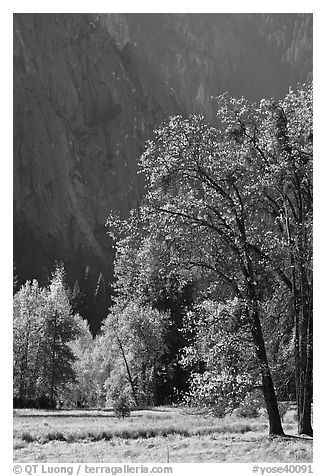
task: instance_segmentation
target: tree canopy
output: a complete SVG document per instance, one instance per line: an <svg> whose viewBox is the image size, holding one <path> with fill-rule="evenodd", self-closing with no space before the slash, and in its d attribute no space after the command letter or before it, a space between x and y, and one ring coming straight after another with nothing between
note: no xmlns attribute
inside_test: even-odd
<svg viewBox="0 0 326 476"><path fill-rule="evenodd" d="M299 337L296 342L297 398L304 392L307 409L298 402L300 431L311 434L310 417L304 418L311 404L311 224L312 198L311 184L312 154L312 88L309 84L289 93L282 102L262 100L258 105L249 103L244 98L236 99L223 95L218 98L218 127L207 124L202 116L172 117L156 130L154 140L149 141L140 162L141 170L147 178L147 192L142 211L150 236L159 237L169 246L169 255L175 266L187 269L198 269L211 275L217 284L227 286L230 294L244 300L262 376L264 393L272 433L282 433L273 383L269 367L261 325L260 302L269 297L276 282L281 283L293 296L294 328Z"/></svg>

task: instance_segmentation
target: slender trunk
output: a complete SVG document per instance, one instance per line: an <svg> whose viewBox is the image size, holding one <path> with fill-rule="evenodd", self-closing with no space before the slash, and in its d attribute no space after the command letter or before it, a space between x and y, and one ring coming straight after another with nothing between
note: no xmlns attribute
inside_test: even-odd
<svg viewBox="0 0 326 476"><path fill-rule="evenodd" d="M21 366L20 378L19 393L19 397L21 401L25 402L26 396L27 379L28 359L29 344L30 328L31 327L30 322L30 315L28 315L28 318L26 334L25 346L24 353L22 357Z"/></svg>
<svg viewBox="0 0 326 476"><path fill-rule="evenodd" d="M146 385L146 392L145 390L146 396L146 406L150 406L151 402L150 387L150 378L149 371L150 373L149 367L148 369L145 363L144 372L145 379Z"/></svg>
<svg viewBox="0 0 326 476"><path fill-rule="evenodd" d="M54 396L55 376L55 367L56 351L56 347L57 327L57 310L55 310L54 319L54 329L53 333L52 352L51 373L50 400L51 407L54 401Z"/></svg>
<svg viewBox="0 0 326 476"><path fill-rule="evenodd" d="M301 411L302 405L302 375L300 369L300 318L299 307L300 307L298 295L297 288L295 273L295 266L292 251L291 253L292 282L292 298L293 302L294 322L294 349L295 371L295 376L296 398L297 409L298 425L299 425Z"/></svg>
<svg viewBox="0 0 326 476"><path fill-rule="evenodd" d="M293 241L290 230L288 212L286 201L284 201L285 218L286 222L287 242L289 253L291 268L292 295L294 319L294 349L295 371L295 379L296 397L297 411L298 431L300 434L300 426L302 403L302 378L300 360L300 315L299 310L300 306L297 285L295 261L293 250Z"/></svg>
<svg viewBox="0 0 326 476"><path fill-rule="evenodd" d="M313 432L311 424L312 382L312 304L310 296L310 286L304 266L303 225L302 210L299 206L299 235L297 241L297 249L298 257L296 258L293 251L294 245L290 230L288 212L286 204L285 203L286 224L289 253L292 272L292 289L294 316L295 340L295 347L294 351L295 363L296 397L298 421L298 433L312 436ZM297 268L298 280L296 274Z"/></svg>
<svg viewBox="0 0 326 476"><path fill-rule="evenodd" d="M40 375L40 368L42 368L43 362L41 361L42 357L41 352L41 344L42 338L40 337L42 332L42 328L41 330L40 328L36 331L39 337L37 341L36 357L35 358L34 370L33 381L31 381L29 389L29 398L31 399L37 395L37 391L38 391L36 383L39 375Z"/></svg>
<svg viewBox="0 0 326 476"><path fill-rule="evenodd" d="M138 406L138 402L136 390L134 385L130 370L121 341L117 333L114 328L114 332L119 346L121 351L126 368L127 373L129 382L131 387L132 392L136 406Z"/></svg>
<svg viewBox="0 0 326 476"><path fill-rule="evenodd" d="M154 405L158 405L158 400L157 383L157 370L156 361L154 361L153 368L153 401Z"/></svg>

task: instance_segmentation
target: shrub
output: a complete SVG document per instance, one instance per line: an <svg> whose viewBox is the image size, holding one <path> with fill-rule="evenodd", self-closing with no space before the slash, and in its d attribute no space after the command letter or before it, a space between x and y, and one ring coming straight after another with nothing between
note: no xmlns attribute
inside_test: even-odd
<svg viewBox="0 0 326 476"><path fill-rule="evenodd" d="M28 443L32 442L34 441L34 437L27 431L24 431L21 436L21 438L22 440L27 442Z"/></svg>
<svg viewBox="0 0 326 476"><path fill-rule="evenodd" d="M26 443L23 441L15 441L13 445L13 449L16 450L18 450L26 447Z"/></svg>
<svg viewBox="0 0 326 476"><path fill-rule="evenodd" d="M246 396L243 402L238 407L235 412L238 417L247 418L257 418L260 413L260 409L263 405L262 396L260 391L256 390Z"/></svg>
<svg viewBox="0 0 326 476"><path fill-rule="evenodd" d="M113 409L115 413L118 418L122 418L129 417L131 412L130 402L128 397L126 395L122 394L114 401L113 405Z"/></svg>

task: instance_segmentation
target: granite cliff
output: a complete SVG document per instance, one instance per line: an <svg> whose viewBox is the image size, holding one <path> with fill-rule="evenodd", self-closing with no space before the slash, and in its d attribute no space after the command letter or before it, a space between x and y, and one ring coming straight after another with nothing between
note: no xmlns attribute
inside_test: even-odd
<svg viewBox="0 0 326 476"><path fill-rule="evenodd" d="M46 282L55 260L64 261L69 282L73 284L89 265L95 283L100 272L107 283L111 281L113 255L110 241L105 232L106 217L111 209L120 210L124 215L142 199L142 179L136 174L137 164L146 139L150 138L152 129L169 115L177 113L204 113L210 121L214 119L214 95L225 91L255 99L268 96L281 97L292 83L306 80L312 73L312 15L307 15L111 14L14 14L14 260L16 273L20 282L33 278Z"/></svg>

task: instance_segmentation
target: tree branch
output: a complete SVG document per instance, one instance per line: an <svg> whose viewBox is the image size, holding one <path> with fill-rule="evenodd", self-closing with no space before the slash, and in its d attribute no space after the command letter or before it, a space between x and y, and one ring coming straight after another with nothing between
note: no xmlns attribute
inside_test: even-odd
<svg viewBox="0 0 326 476"><path fill-rule="evenodd" d="M273 269L280 278L286 285L291 292L292 289L292 284L280 267L273 265L273 263L272 259L261 250L255 245L248 243L248 248L254 252L264 260L271 264L272 269Z"/></svg>

